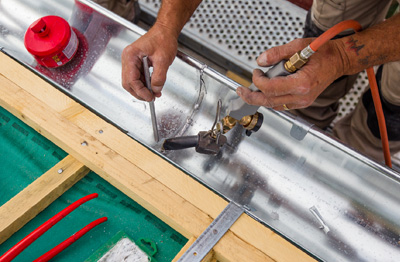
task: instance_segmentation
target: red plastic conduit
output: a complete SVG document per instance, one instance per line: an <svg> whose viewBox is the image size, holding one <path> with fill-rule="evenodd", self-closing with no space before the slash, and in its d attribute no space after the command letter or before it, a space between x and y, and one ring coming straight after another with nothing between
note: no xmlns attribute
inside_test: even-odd
<svg viewBox="0 0 400 262"><path fill-rule="evenodd" d="M92 222L71 236L41 256L35 260L33 261L36 262L47 262L65 249L89 231L98 225L106 221L107 221L107 217L102 217Z"/></svg>
<svg viewBox="0 0 400 262"><path fill-rule="evenodd" d="M10 249L4 254L0 258L0 262L8 262L15 258L19 254L33 242L53 226L70 213L78 207L84 203L94 198L98 197L98 193L93 193L78 200L67 207L51 218L32 232L19 242Z"/></svg>

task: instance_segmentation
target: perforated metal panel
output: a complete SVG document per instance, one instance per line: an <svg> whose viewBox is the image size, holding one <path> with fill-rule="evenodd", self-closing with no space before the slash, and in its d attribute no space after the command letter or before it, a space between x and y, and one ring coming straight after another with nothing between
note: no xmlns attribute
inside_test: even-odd
<svg viewBox="0 0 400 262"><path fill-rule="evenodd" d="M339 100L339 110L338 115L334 120L331 125L331 128L338 121L353 110L359 101L360 98L368 86L368 79L366 71L364 71L359 74L355 83L352 89L348 92L346 96Z"/></svg>
<svg viewBox="0 0 400 262"><path fill-rule="evenodd" d="M192 40L194 40L202 46L210 50L250 73L257 67L256 59L262 52L271 47L284 44L294 39L302 36L306 11L286 1L281 0L271 1L260 0L256 1L240 0L221 0L217 1L205 0L200 5L184 28L182 33ZM144 11L156 16L160 5L160 0L140 0L139 2L141 7Z"/></svg>

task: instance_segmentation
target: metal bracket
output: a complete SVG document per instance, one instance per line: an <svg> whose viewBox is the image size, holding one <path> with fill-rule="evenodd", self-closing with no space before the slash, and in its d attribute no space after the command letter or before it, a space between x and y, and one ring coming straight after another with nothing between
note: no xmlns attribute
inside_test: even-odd
<svg viewBox="0 0 400 262"><path fill-rule="evenodd" d="M290 135L294 138L300 141L303 140L306 135L313 125L314 124L311 124L299 117L296 117L294 121L293 120L293 125L290 131Z"/></svg>
<svg viewBox="0 0 400 262"><path fill-rule="evenodd" d="M230 202L228 205L209 226L197 239L182 256L177 262L200 262L210 251L215 245L229 229L240 216L244 212L244 208L233 202Z"/></svg>

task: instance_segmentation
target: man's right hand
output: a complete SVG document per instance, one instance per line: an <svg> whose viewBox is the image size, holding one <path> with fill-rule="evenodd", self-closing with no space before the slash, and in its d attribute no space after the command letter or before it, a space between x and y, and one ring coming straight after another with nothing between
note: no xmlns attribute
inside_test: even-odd
<svg viewBox="0 0 400 262"><path fill-rule="evenodd" d="M177 38L175 33L166 26L156 23L148 32L123 50L121 59L122 61L122 85L128 92L138 99L148 101L152 101L156 97L161 97L161 91L166 80L167 70L172 63L177 53ZM152 95L145 85L142 59L144 56L148 56L150 64L153 68L153 72L151 78L151 84L154 95Z"/></svg>

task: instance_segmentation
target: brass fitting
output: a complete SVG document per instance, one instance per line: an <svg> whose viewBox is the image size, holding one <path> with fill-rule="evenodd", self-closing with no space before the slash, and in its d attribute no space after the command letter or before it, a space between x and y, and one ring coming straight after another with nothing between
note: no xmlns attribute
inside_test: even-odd
<svg viewBox="0 0 400 262"><path fill-rule="evenodd" d="M243 117L239 122L239 124L243 126L246 130L252 130L256 125L258 121L258 113L253 114L255 115L251 115Z"/></svg>
<svg viewBox="0 0 400 262"><path fill-rule="evenodd" d="M253 130L256 126L258 122L259 117L259 113L258 112L253 115L244 116L243 118L239 120L239 121L233 118L234 117L227 116L222 119L223 133L224 134L231 130L236 124L237 123L238 123L243 126L246 130Z"/></svg>
<svg viewBox="0 0 400 262"><path fill-rule="evenodd" d="M230 117L229 115L225 117L222 119L222 123L223 131L222 129L223 134L227 133L229 131L236 125L237 121L237 120L232 117Z"/></svg>
<svg viewBox="0 0 400 262"><path fill-rule="evenodd" d="M296 53L283 65L288 72L293 73L299 69L306 63L307 63L308 59L304 58L301 54L301 51L300 51Z"/></svg>

